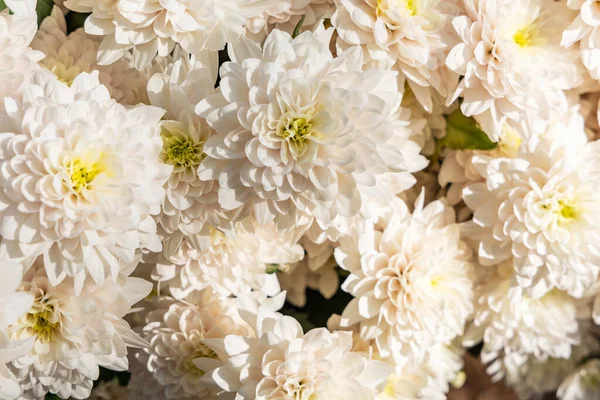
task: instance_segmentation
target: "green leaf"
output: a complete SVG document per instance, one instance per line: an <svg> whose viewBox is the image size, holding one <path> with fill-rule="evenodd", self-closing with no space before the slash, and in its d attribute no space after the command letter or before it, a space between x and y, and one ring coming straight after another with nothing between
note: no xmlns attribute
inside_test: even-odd
<svg viewBox="0 0 600 400"><path fill-rule="evenodd" d="M38 18L38 26L41 25L42 21L48 16L51 14L54 3L53 0L38 0L37 3L36 9Z"/></svg>
<svg viewBox="0 0 600 400"><path fill-rule="evenodd" d="M478 125L472 117L466 117L459 108L446 118L447 122L447 135L437 143L439 147L447 147L454 150L492 150L496 148L499 143L492 142L486 134L480 129Z"/></svg>
<svg viewBox="0 0 600 400"><path fill-rule="evenodd" d="M7 8L7 7L3 0L0 0L0 11L1 11Z"/></svg>
<svg viewBox="0 0 600 400"><path fill-rule="evenodd" d="M68 33L70 33L84 26L85 21L90 14L91 13L79 13L70 11L72 12L67 13L65 17L67 25L67 29Z"/></svg>
<svg viewBox="0 0 600 400"><path fill-rule="evenodd" d="M302 15L301 18L298 23L294 29L292 36L292 38L295 38L300 34L301 30L302 27L306 17L305 15Z"/></svg>

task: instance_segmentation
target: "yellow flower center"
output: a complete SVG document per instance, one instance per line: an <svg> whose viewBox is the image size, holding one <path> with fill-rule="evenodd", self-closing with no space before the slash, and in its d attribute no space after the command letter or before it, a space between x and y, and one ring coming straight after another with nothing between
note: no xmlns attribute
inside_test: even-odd
<svg viewBox="0 0 600 400"><path fill-rule="evenodd" d="M185 368L191 373L199 377L203 376L206 372L195 365L194 360L198 358L208 358L217 359L218 357L216 353L210 348L202 343L199 343L197 348L192 355L185 360Z"/></svg>
<svg viewBox="0 0 600 400"><path fill-rule="evenodd" d="M386 10L392 10L398 12L406 11L409 16L415 16L417 13L417 9L415 4L415 0L378 0L377 3L376 16L380 17L386 14Z"/></svg>
<svg viewBox="0 0 600 400"><path fill-rule="evenodd" d="M163 151L166 156L166 163L173 165L177 165L186 168L193 167L199 165L206 155L203 152L204 142L200 141L196 143L189 139L173 135L164 128L162 132L163 142Z"/></svg>
<svg viewBox="0 0 600 400"><path fill-rule="evenodd" d="M516 31L516 32L513 36L513 42L522 47L527 47L533 45L536 38L536 29L534 25L530 24Z"/></svg>
<svg viewBox="0 0 600 400"><path fill-rule="evenodd" d="M51 341L54 333L59 329L60 322L51 322L53 315L53 308L51 307L47 309L30 315L33 320L33 324L32 328L38 340L47 343Z"/></svg>
<svg viewBox="0 0 600 400"><path fill-rule="evenodd" d="M294 118L287 123L284 128L284 137L288 138L295 142L304 143L307 137L311 134L312 130L312 124L305 118Z"/></svg>
<svg viewBox="0 0 600 400"><path fill-rule="evenodd" d="M594 389L600 388L600 374L591 372L592 373L588 372L589 373L584 373L581 379L582 385L589 388L596 388Z"/></svg>
<svg viewBox="0 0 600 400"><path fill-rule="evenodd" d="M106 171L102 162L101 163L102 155L99 157L74 157L66 162L65 166L70 172L71 187L75 192L79 193L84 189L88 189L88 186L91 184L98 174Z"/></svg>
<svg viewBox="0 0 600 400"><path fill-rule="evenodd" d="M509 157L511 158L515 157L518 153L522 140L518 132L508 125L504 125L502 133L499 143L498 148L503 156Z"/></svg>
<svg viewBox="0 0 600 400"><path fill-rule="evenodd" d="M563 219L568 220L573 220L577 218L579 214L574 206L563 201L559 201L559 210L557 211Z"/></svg>

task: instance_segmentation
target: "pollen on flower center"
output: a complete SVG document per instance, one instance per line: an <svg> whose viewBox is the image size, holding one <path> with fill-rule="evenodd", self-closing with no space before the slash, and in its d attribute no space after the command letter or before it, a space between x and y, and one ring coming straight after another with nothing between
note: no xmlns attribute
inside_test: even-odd
<svg viewBox="0 0 600 400"><path fill-rule="evenodd" d="M194 360L198 358L210 358L214 359L218 358L217 354L210 348L202 343L199 343L197 348L192 355L185 360L185 368L190 372L195 375L199 377L203 376L206 372L195 365Z"/></svg>
<svg viewBox="0 0 600 400"><path fill-rule="evenodd" d="M204 143L201 141L195 142L187 138L183 135L172 135L168 130L163 129L162 135L163 139L163 151L166 156L165 162L172 165L177 165L181 167L188 168L198 166L206 155L203 153Z"/></svg>
<svg viewBox="0 0 600 400"><path fill-rule="evenodd" d="M387 10L391 10L395 12L400 12L405 11L409 15L414 17L417 13L417 8L416 10L415 0L378 0L377 3L376 15L379 17L385 15Z"/></svg>
<svg viewBox="0 0 600 400"><path fill-rule="evenodd" d="M95 179L98 174L105 172L99 159L93 160L88 158L74 157L65 163L65 166L70 173L71 188L79 194L83 189L87 189L89 184Z"/></svg>
<svg viewBox="0 0 600 400"><path fill-rule="evenodd" d="M534 44L535 36L535 25L528 25L524 27L516 31L516 32L513 36L513 41L521 47L525 47L530 46Z"/></svg>
<svg viewBox="0 0 600 400"><path fill-rule="evenodd" d="M292 119L286 123L284 131L285 137L296 142L300 142L303 143L310 134L312 130L312 124L305 118L301 117Z"/></svg>
<svg viewBox="0 0 600 400"><path fill-rule="evenodd" d="M40 341L47 343L51 341L54 333L59 329L59 322L52 322L53 312L53 308L51 307L42 311L37 313L31 314L31 317L34 321L32 328L35 334Z"/></svg>

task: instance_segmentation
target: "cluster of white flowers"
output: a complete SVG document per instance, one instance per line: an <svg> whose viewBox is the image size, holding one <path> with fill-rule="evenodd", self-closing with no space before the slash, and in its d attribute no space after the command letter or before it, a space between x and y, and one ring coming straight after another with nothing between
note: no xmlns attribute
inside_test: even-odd
<svg viewBox="0 0 600 400"><path fill-rule="evenodd" d="M0 400L41 400L50 394L63 399L238 400L442 400L465 383L464 357L467 352L479 357L488 375L525 400L552 394L563 400L600 399L600 26L600 0L3 0L0 9ZM103 369L121 372L126 379L105 380Z"/></svg>

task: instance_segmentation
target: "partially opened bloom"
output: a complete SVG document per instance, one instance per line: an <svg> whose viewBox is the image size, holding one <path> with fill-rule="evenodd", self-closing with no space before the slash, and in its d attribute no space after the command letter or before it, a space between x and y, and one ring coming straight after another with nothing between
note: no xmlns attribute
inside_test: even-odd
<svg viewBox="0 0 600 400"><path fill-rule="evenodd" d="M451 25L452 18L459 12L458 1L426 0L339 0L339 6L331 20L339 35L338 46L342 48L359 45L365 49L365 62L370 66L377 66L398 70L418 100L429 113L433 111L433 96L439 93L445 98L455 90L458 80L458 75L447 68L445 64L446 55L457 39Z"/></svg>
<svg viewBox="0 0 600 400"><path fill-rule="evenodd" d="M337 217L352 217L359 214L367 196L390 197L415 183L410 173L425 168L426 161L419 153L419 146L410 140L408 114L400 106L401 97L395 83L396 73L372 69L362 72L361 67L362 50L354 48L334 59L328 47L333 30L325 30L321 27L315 32L305 32L293 40L289 34L276 30L269 35L262 49L255 43L243 38L229 48L232 62L222 65L220 93L203 100L195 109L217 132L205 145L206 158L199 168L200 180L219 180L219 202L225 210L240 210L240 216L252 214L261 225L273 220L278 230L285 230L297 226L308 215L328 224Z"/></svg>
<svg viewBox="0 0 600 400"><path fill-rule="evenodd" d="M555 112L566 109L567 104L564 90L571 89L582 82L576 63L577 53L560 46L562 31L569 23L571 13L562 3L551 0L527 0L520 2L517 8L512 0L463 0L467 15L456 16L452 23L462 41L450 51L446 61L449 68L463 77L454 95L449 98L449 103L454 102L460 95L463 99L461 108L466 116L480 115L479 121L492 140L496 141L506 119L519 120L526 110L532 110L547 119Z"/></svg>
<svg viewBox="0 0 600 400"><path fill-rule="evenodd" d="M592 359L580 366L568 376L559 388L557 395L558 398L562 400L586 400L600 397L600 360L596 359Z"/></svg>
<svg viewBox="0 0 600 400"><path fill-rule="evenodd" d="M229 334L248 335L252 330L240 317L235 306L235 300L224 298L214 294L210 289L200 294L200 299L191 303L178 301L169 297L162 297L154 299L152 308L146 318L146 324L137 330L150 343L150 347L139 350L133 357L144 367L134 370L131 399L149 399L153 400L176 399L198 399L206 400L217 399L217 394L223 391L210 379L213 371L227 361L227 354L218 346L213 343Z"/></svg>
<svg viewBox="0 0 600 400"><path fill-rule="evenodd" d="M127 370L127 347L140 347L148 344L134 333L123 318L130 311L132 306L148 294L152 285L144 280L120 275L116 281L106 280L103 284L87 283L80 294L76 296L71 278L54 287L50 282L43 264L43 259L39 258L25 275L20 291L32 295L35 300L25 315L9 326L7 332L15 340L33 339L34 343L30 352L12 361L8 366L17 377L21 388L25 391L24 399L37 399L49 392L58 394L62 398L84 399L89 397L93 382L99 376L99 366L120 371Z"/></svg>
<svg viewBox="0 0 600 400"><path fill-rule="evenodd" d="M578 306L576 300L565 293L555 289L538 298L531 298L517 283L510 259L497 267L480 267L480 280L476 288L475 301L475 312L473 320L465 334L464 343L467 347L483 341L482 361L489 365L488 372L496 380L501 378L508 372L514 374L525 366L530 357L540 362L546 362L551 358L570 359L573 347L581 342Z"/></svg>
<svg viewBox="0 0 600 400"><path fill-rule="evenodd" d="M191 59L186 55L178 59L162 73L154 74L148 83L148 94L151 105L167 110L160 124L163 147L159 158L165 163L173 167L173 171L166 184L166 191L161 213L157 219L163 240L165 257L169 258L177 252L185 237L187 244L199 249L203 248L203 242L209 241L210 225L224 230L232 228L228 218L221 210L218 201L218 182L200 180L197 175L198 167L205 158L204 145L214 132L208 125L205 120L194 113L194 106L201 100L215 92L214 86L217 73L217 53L205 52L201 60Z"/></svg>
<svg viewBox="0 0 600 400"><path fill-rule="evenodd" d="M340 240L340 247L335 250L335 256L340 266L351 273L341 288L354 296L342 314L341 326L350 326L359 323L361 339L374 340L380 357L393 357L398 365L408 362L420 362L429 347L435 344L450 344L453 339L463 333L464 326L472 311L473 287L469 248L460 238L460 233L453 210L441 201L435 201L424 207L424 194L421 194L411 215L405 203L398 199L390 205L387 214L367 225L353 236Z"/></svg>
<svg viewBox="0 0 600 400"><path fill-rule="evenodd" d="M275 1L271 0L238 0L230 1L208 0L143 0L139 1L123 0L66 0L65 7L77 12L91 13L85 25L86 33L104 36L98 56L100 64L110 64L122 58L133 48L134 54L134 65L141 70L150 63L155 56L164 57L170 54L175 44L179 44L187 52L198 56L202 50L218 51L223 49L226 43L232 41L236 36L244 33L244 26L249 18L257 16L266 11Z"/></svg>
<svg viewBox="0 0 600 400"><path fill-rule="evenodd" d="M45 58L40 61L40 65L55 74L59 80L70 86L76 77L82 72L90 73L95 70L99 71L99 77L100 83L107 87L112 98L123 104L130 104L134 105L141 101L132 83L139 79L140 72L135 69L124 59L107 66L99 65L97 61L97 55L101 39L97 37L86 34L82 27L67 35L67 24L63 13L58 7L54 7L50 16L44 19L31 45L33 49L38 50L45 54Z"/></svg>
<svg viewBox="0 0 600 400"><path fill-rule="evenodd" d="M0 231L2 238L0 249L3 258L23 260L29 266L38 255L43 255L49 280L55 285L67 277L75 277L76 291L80 291L86 276L91 276L95 282L101 283L108 277L116 278L120 270L136 263L142 250L161 251L161 246L153 216L159 213L164 193L163 185L169 176L171 167L160 163L159 156L162 146L158 122L165 111L144 105L128 109L111 99L106 88L98 83L98 72L79 74L70 88L48 72L36 74L33 84L28 86L22 102L5 97L6 110L9 119L0 138Z"/></svg>
<svg viewBox="0 0 600 400"><path fill-rule="evenodd" d="M369 355L352 351L352 333L344 331L330 332L324 328L314 329L305 334L297 321L291 317L283 316L244 298L240 300L241 315L254 331L254 336L229 335L222 341L222 345L229 358L227 364L216 369L212 376L216 383L227 392L235 393L239 399L274 400L308 399L355 400L372 400L378 392L382 390L391 368L383 362L371 360Z"/></svg>

